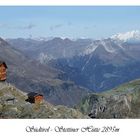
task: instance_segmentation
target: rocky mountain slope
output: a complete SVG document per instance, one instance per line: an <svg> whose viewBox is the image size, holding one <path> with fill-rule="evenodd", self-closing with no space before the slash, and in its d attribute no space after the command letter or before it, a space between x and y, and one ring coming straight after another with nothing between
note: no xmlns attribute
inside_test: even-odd
<svg viewBox="0 0 140 140"><path fill-rule="evenodd" d="M61 105L55 106L45 101L44 103L40 104L31 104L25 101L27 98L27 93L23 92L12 85L8 83L0 83L0 118L104 118L102 119L108 118L106 119L113 118L140 118L140 79L134 81L132 81L116 88L103 93L97 94L91 94L83 98L81 102L75 107L76 109L66 107Z"/></svg>
<svg viewBox="0 0 140 140"><path fill-rule="evenodd" d="M8 83L0 83L0 118L8 119L17 118L26 118L28 119L33 118L31 119L40 118L48 118L52 119L59 118L80 118L89 118L78 111L78 110L71 108L66 107L61 105L57 106L55 106L45 101L41 104L31 104L25 101L27 98L27 93L23 92L12 85Z"/></svg>
<svg viewBox="0 0 140 140"><path fill-rule="evenodd" d="M78 106L79 109L82 113L87 114L92 118L132 118L140 118L140 79L138 79L122 85L118 87L108 91L104 92L100 94L93 94L88 96L84 98Z"/></svg>
<svg viewBox="0 0 140 140"><path fill-rule="evenodd" d="M26 92L30 92L32 91L44 93L45 96L47 101L56 105L61 105L72 106L78 103L82 97L86 95L88 92L88 90L79 86L77 86L72 82L65 76L64 72L61 71L51 67L47 65L40 64L37 60L32 60L16 49L12 46L6 41L1 38L0 39L0 60L1 60L5 61L8 67L7 78L8 82L15 84L18 88Z"/></svg>

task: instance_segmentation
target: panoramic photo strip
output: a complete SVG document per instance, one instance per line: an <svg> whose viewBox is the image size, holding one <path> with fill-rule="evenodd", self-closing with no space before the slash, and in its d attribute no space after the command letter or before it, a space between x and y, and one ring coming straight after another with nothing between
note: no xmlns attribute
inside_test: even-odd
<svg viewBox="0 0 140 140"><path fill-rule="evenodd" d="M41 119L39 118L48 119L107 119L140 118L140 17L140 6L0 6L0 118L3 119Z"/></svg>

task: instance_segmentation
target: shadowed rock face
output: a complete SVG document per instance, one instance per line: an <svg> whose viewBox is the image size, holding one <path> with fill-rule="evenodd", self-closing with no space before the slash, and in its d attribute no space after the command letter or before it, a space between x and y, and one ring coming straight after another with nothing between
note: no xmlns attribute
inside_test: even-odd
<svg viewBox="0 0 140 140"><path fill-rule="evenodd" d="M90 118L140 118L140 109L139 111L140 103L140 80L136 80L123 85L119 87L109 91L105 92L101 94L93 94L86 97L82 100L78 107L82 113L83 112L84 114L88 114Z"/></svg>

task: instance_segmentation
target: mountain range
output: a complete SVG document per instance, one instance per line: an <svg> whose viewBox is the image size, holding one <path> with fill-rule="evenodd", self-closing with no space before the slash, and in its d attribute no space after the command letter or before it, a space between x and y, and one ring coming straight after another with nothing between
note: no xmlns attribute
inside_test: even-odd
<svg viewBox="0 0 140 140"><path fill-rule="evenodd" d="M140 50L140 33L138 30L124 33L119 33L110 37L111 38L97 40L89 39L80 39L72 40L67 38L63 39L58 37L47 40L25 39L21 38L13 39L6 39L15 48L21 52L25 55L30 57L30 58L40 62L40 63L54 68L58 70L63 71L66 76L69 80L74 82L75 84L96 92L102 92L113 88L121 84L140 77L140 56L139 58Z"/></svg>

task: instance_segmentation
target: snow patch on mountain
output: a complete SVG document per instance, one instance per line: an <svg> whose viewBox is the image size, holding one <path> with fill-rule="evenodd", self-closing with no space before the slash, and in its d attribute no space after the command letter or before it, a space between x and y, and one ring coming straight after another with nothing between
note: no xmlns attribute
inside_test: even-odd
<svg viewBox="0 0 140 140"><path fill-rule="evenodd" d="M54 37L37 37L35 38L31 38L32 40L39 41L48 41L54 39Z"/></svg>
<svg viewBox="0 0 140 140"><path fill-rule="evenodd" d="M101 39L101 43L104 47L106 51L110 53L113 53L117 50L110 45L108 45L102 40Z"/></svg>
<svg viewBox="0 0 140 140"><path fill-rule="evenodd" d="M111 38L115 40L119 40L124 42L135 43L140 42L140 31L138 30L135 30L131 31L123 33L119 33L115 35L114 34Z"/></svg>
<svg viewBox="0 0 140 140"><path fill-rule="evenodd" d="M54 59L51 55L43 54L45 53L40 53L38 60L41 62L39 63L43 63L42 64L47 62L53 59Z"/></svg>
<svg viewBox="0 0 140 140"><path fill-rule="evenodd" d="M105 42L107 41L103 40L100 40L100 42L99 40L97 44L97 42L93 42L88 46L86 47L82 53L82 55L88 55L92 53L96 50L96 48L100 47L101 44L105 49L107 52L111 53L115 53L117 48L114 47L110 44Z"/></svg>
<svg viewBox="0 0 140 140"><path fill-rule="evenodd" d="M89 46L88 45L82 54L85 55L91 54L91 53L95 51L95 49L99 46L93 43L95 42L92 42Z"/></svg>

